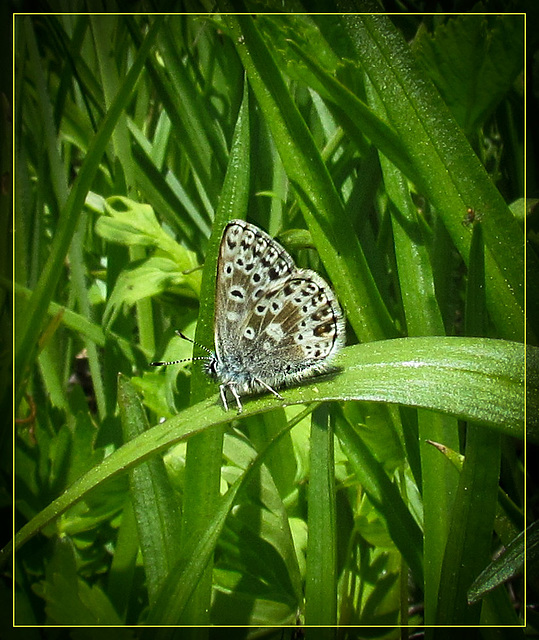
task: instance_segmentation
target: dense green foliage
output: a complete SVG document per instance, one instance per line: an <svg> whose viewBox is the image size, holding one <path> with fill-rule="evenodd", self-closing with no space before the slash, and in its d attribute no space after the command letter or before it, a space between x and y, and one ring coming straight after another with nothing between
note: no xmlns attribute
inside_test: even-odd
<svg viewBox="0 0 539 640"><path fill-rule="evenodd" d="M525 366L528 374L527 434L529 443L539 443L538 401L539 358L536 346L524 351L523 20L522 15L425 17L206 14L197 16L60 15L20 16L15 19L15 416L15 622L28 625L291 625L365 625L367 637L397 637L399 626L433 625L425 634L439 638L451 632L436 625L524 625L523 532L536 516L524 512ZM346 313L348 344L336 361L336 372L283 391L284 403L269 394L244 400L245 412L223 411L214 385L195 362L159 369L148 367L150 361L189 358L193 346L174 335L178 329L212 349L215 270L220 232L230 218L246 218L278 238L300 264L320 271L331 283ZM528 313L535 313L538 263L532 251L528 257ZM342 628L343 637L363 637L361 631ZM510 552L489 564L503 546ZM527 543L535 544L537 534L532 526ZM538 344L533 326L528 342ZM236 638L256 632L245 627Z"/></svg>

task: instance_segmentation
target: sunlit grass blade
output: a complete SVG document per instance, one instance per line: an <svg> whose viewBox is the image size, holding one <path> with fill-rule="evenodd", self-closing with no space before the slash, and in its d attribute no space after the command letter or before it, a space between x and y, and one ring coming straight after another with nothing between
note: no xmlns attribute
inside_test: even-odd
<svg viewBox="0 0 539 640"><path fill-rule="evenodd" d="M243 215L247 207L250 172L249 157L250 140L249 121L249 103L247 87L244 87L244 98L238 119L228 168L214 225L210 245L213 249L208 254L202 281L200 307L196 336L198 344L213 344L213 326L215 291L215 275L217 267L218 245L222 231L232 212L237 216ZM190 541L202 531L217 506L220 477L223 440L223 430L218 428L205 432L188 442L185 472L185 501L183 506L181 542L183 549L187 549ZM182 611L182 623L187 624L208 624L211 599L212 575L211 565L208 565L186 609ZM194 372L191 396L192 402L207 397L212 388L212 383L201 369ZM181 554L185 563L190 561L189 555Z"/></svg>
<svg viewBox="0 0 539 640"><path fill-rule="evenodd" d="M39 334L40 328L49 303L62 272L61 265L64 260L75 230L86 196L99 167L103 153L116 124L128 102L137 78L141 72L146 59L154 42L160 27L160 21L156 20L152 25L128 73L124 79L113 102L94 139L63 208L58 229L54 238L49 257L25 311L26 324L18 330L15 361L15 385L18 390L23 390L20 385L23 375L30 363L35 352L35 336Z"/></svg>
<svg viewBox="0 0 539 640"><path fill-rule="evenodd" d="M524 323L523 310L523 252L515 256L514 247L523 247L522 232L496 188L449 111L414 59L408 46L386 16L379 15L347 16L342 19L358 57L383 101L391 124L398 132L418 175L422 177L420 186L443 219L444 224L464 259L468 256L470 240L469 234L464 232L461 222L468 206L485 213L483 222L486 247L487 302L490 313L502 335L510 339L522 339ZM534 256L528 262L529 273L537 274L539 269ZM533 313L537 300L527 309Z"/></svg>
<svg viewBox="0 0 539 640"><path fill-rule="evenodd" d="M523 346L518 344L486 339L430 338L415 338L365 344L345 349L335 363L343 369L340 373L313 380L307 385L281 391L286 403L299 404L324 400L365 400L396 403L426 408L454 415L461 419L474 420L509 435L522 439L524 411L522 382L523 372ZM98 485L152 455L195 434L230 421L234 415L223 411L217 394L129 441L80 479L20 530L16 537L16 547L20 546L47 524ZM242 416L246 417L280 405L280 400L265 396L246 401ZM539 442L537 402L535 398L528 426L528 439ZM532 357L528 359L528 365L539 371L539 350L529 350Z"/></svg>
<svg viewBox="0 0 539 640"><path fill-rule="evenodd" d="M249 80L272 134L288 177L296 191L301 209L321 258L356 334L362 340L366 341L396 336L396 330L370 272L362 249L344 212L343 204L304 120L295 104L283 79L253 21L249 16L229 16L225 19L237 44L237 51L248 73Z"/></svg>

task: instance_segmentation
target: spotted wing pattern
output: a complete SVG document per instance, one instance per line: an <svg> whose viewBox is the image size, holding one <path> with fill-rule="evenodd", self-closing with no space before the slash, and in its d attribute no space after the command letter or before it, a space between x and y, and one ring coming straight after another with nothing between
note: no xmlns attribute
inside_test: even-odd
<svg viewBox="0 0 539 640"><path fill-rule="evenodd" d="M270 236L255 226L240 220L233 220L225 228L220 246L215 303L215 317L216 375L223 384L244 393L268 388L275 393L274 389L326 369L329 359L343 343L344 335L342 314L335 296L324 280L314 271L296 268L290 255Z"/></svg>

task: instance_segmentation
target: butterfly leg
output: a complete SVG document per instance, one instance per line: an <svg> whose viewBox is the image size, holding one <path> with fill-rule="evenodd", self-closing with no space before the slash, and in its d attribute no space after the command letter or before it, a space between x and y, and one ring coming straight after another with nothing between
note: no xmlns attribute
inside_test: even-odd
<svg viewBox="0 0 539 640"><path fill-rule="evenodd" d="M228 406L226 398L226 392L225 390L227 385L223 384L219 386L220 394L225 411L228 411Z"/></svg>
<svg viewBox="0 0 539 640"><path fill-rule="evenodd" d="M240 413L243 411L243 407L239 396L234 385L230 383L229 387L231 391L231 392L235 399L238 407L238 413Z"/></svg>
<svg viewBox="0 0 539 640"><path fill-rule="evenodd" d="M220 394L224 405L225 411L228 411L228 405L226 401L226 388L230 389L232 395L236 401L238 409L238 413L240 413L244 410L239 396L233 383L226 384L220 385Z"/></svg>
<svg viewBox="0 0 539 640"><path fill-rule="evenodd" d="M256 382L260 384L264 387L279 399L284 400L284 398L276 391L263 381L260 379L256 379Z"/></svg>

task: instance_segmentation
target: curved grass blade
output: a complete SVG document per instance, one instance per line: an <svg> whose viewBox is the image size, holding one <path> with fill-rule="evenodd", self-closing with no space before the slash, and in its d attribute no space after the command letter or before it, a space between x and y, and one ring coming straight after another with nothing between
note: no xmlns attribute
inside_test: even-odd
<svg viewBox="0 0 539 640"><path fill-rule="evenodd" d="M358 58L383 101L391 125L398 132L414 167L415 175L421 176L420 187L437 210L455 245L466 261L469 253L470 234L464 232L461 222L465 210L471 206L482 213L486 251L487 301L489 312L501 335L509 339L522 340L524 331L524 240L522 231L447 107L413 56L409 47L386 15L352 15L342 16L343 24L350 37ZM535 256L528 258L528 281L536 281L539 270ZM539 300L528 300L528 312L533 313Z"/></svg>
<svg viewBox="0 0 539 640"><path fill-rule="evenodd" d="M523 345L498 340L432 337L428 338L410 338L358 345L344 349L335 362L342 370L330 375L316 378L307 385L281 391L286 404L302 404L327 400L365 400L396 403L426 408L454 415L463 420L472 420L518 438L524 437L524 405L523 398L524 356ZM15 548L19 547L99 484L173 445L209 428L230 422L233 416L224 411L216 394L128 442L83 476L21 529L15 537ZM536 381L528 402L528 438L539 443L539 394ZM282 405L278 399L266 396L246 400L242 417L256 414ZM528 379L539 380L539 349L528 347Z"/></svg>

